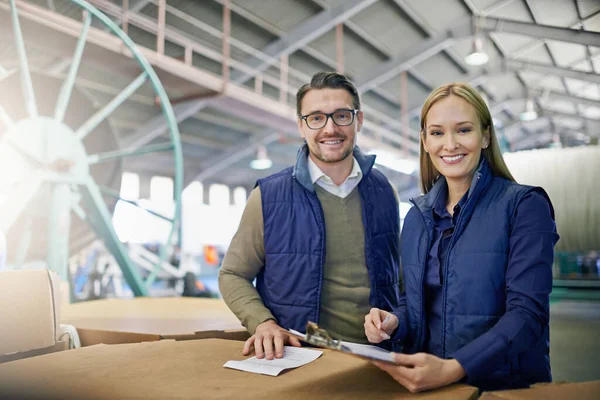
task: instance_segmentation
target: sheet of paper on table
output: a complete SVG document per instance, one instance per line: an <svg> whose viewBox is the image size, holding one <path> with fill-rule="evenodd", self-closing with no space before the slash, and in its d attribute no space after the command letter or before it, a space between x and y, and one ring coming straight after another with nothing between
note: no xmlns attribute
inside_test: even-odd
<svg viewBox="0 0 600 400"><path fill-rule="evenodd" d="M241 361L228 361L222 366L229 368L255 373L273 376L278 376L283 370L300 367L315 360L321 356L322 351L303 348L299 348L285 345L283 358L270 360L264 359L258 359L254 357Z"/></svg>

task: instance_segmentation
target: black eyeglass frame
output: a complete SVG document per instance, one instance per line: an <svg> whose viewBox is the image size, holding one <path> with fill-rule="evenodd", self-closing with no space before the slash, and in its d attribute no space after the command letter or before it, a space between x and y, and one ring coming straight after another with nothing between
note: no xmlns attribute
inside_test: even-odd
<svg viewBox="0 0 600 400"><path fill-rule="evenodd" d="M321 129L327 125L329 118L331 118L334 123L338 126L349 126L354 122L356 114L361 110L357 109L339 109L331 113L315 112L308 114L299 116L301 119L305 121L307 127L312 130L316 130ZM352 117L349 123L344 125L338 124L332 116L337 113L342 111L351 112ZM322 115L326 116L325 122L321 127L317 128L313 128L308 124L307 118L313 115Z"/></svg>

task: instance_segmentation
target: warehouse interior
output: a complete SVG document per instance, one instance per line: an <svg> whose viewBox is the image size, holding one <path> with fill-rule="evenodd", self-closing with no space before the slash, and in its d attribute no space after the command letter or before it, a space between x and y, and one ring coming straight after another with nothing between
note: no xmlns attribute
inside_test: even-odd
<svg viewBox="0 0 600 400"><path fill-rule="evenodd" d="M0 272L52 270L59 276L62 320L54 322L84 333L80 341L115 344L135 342L85 336L104 331L166 336L194 332L243 329L219 297L218 270L256 181L294 164L302 142L297 126L296 91L318 71L337 71L348 76L360 92L365 121L357 141L362 151L377 155L376 164L398 191L401 220L411 206L409 200L419 195L419 151L421 106L432 89L449 82L467 82L481 92L491 111L498 140L508 165L518 182L544 187L553 202L560 239L555 249L551 303L551 363L555 382L600 381L600 200L600 179L600 0L0 0L0 193L1 215ZM27 295L34 286L8 290L15 299Z"/></svg>

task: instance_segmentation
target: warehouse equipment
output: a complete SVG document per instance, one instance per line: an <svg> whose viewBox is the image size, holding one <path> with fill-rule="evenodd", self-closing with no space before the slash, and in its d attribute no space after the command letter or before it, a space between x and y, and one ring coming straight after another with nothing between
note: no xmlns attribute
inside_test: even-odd
<svg viewBox="0 0 600 400"><path fill-rule="evenodd" d="M540 186L546 190L553 204L557 228L560 238L555 248L554 279L553 297L565 297L577 299L600 299L600 202L598 198L600 191L600 181L597 174L600 169L600 146L595 146L534 150L505 154L503 155L512 174L519 183Z"/></svg>
<svg viewBox="0 0 600 400"><path fill-rule="evenodd" d="M83 21L67 76L64 80L48 77L42 71L34 72L27 61L32 54L26 51L25 40L18 14L18 1L10 0L9 8L18 63L14 68L0 68L0 136L0 190L2 210L0 217L0 230L7 236L8 264L17 269L30 260L44 259L48 268L57 271L63 280L68 280L68 257L97 238L102 240L118 264L135 296L148 295L148 287L162 270L169 247L180 243L181 193L183 179L182 154L178 127L171 105L163 87L152 67L130 38L109 18L83 0L70 0L81 9ZM174 193L175 209L173 217L153 214L167 221L172 226L164 247L144 279L138 267L132 262L127 249L119 240L111 221L111 211L118 200L123 158L144 155L171 151L174 164ZM97 20L120 40L135 61L141 73L108 103L96 110L93 101L77 88L76 80L88 38L92 31L92 20ZM107 118L125 101L145 84L150 84L158 100L168 126L169 140L143 147L120 148L118 137L112 133ZM177 276L184 273L170 271Z"/></svg>

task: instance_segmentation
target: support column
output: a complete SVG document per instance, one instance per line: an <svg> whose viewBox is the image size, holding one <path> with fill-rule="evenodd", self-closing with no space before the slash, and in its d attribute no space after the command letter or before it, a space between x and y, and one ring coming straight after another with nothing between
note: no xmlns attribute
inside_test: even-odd
<svg viewBox="0 0 600 400"><path fill-rule="evenodd" d="M222 58L223 56L222 65L223 90L224 92L229 82L229 72L230 50L231 21L230 0L223 0L223 27L222 50Z"/></svg>
<svg viewBox="0 0 600 400"><path fill-rule="evenodd" d="M344 74L344 58L343 37L344 33L343 32L343 27L344 27L343 23L339 23L341 24L336 25L336 69L339 74Z"/></svg>
<svg viewBox="0 0 600 400"><path fill-rule="evenodd" d="M409 158L410 156L409 145L410 147L409 128L408 101L408 87L407 72L403 71L401 74L401 110L402 132L404 140L404 146L403 150L405 157Z"/></svg>
<svg viewBox="0 0 600 400"><path fill-rule="evenodd" d="M289 56L285 55L281 57L280 66L280 102L287 104L288 76L288 57Z"/></svg>
<svg viewBox="0 0 600 400"><path fill-rule="evenodd" d="M158 16L157 39L157 53L164 54L165 40L165 32L166 10L166 0L159 0L158 5Z"/></svg>
<svg viewBox="0 0 600 400"><path fill-rule="evenodd" d="M122 21L122 29L127 36L128 34L128 29L129 9L129 0L123 0L122 15L121 19Z"/></svg>

